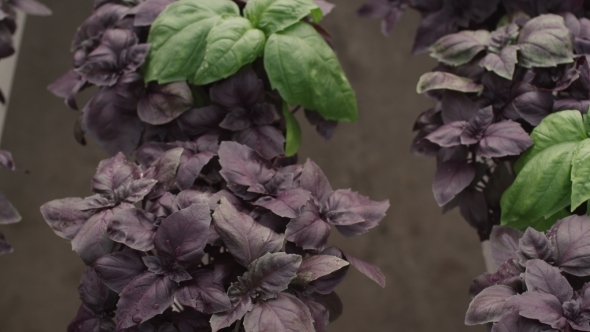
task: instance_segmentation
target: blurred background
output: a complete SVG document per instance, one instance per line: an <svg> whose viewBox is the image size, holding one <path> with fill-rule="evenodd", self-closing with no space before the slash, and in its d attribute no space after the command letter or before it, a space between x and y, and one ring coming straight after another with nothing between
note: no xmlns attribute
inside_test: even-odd
<svg viewBox="0 0 590 332"><path fill-rule="evenodd" d="M380 267L387 276L387 286L384 290L352 268L347 279L337 290L344 303L344 315L328 329L341 332L364 331L380 332L391 331L478 331L463 325L463 320L469 301L467 291L472 279L485 270L478 238L456 211L443 215L433 198L431 188L435 161L410 155L409 149L413 136L411 129L415 118L431 104L427 98L416 94L415 87L420 75L434 67L435 62L427 56L412 56L410 52L419 16L409 10L390 37L381 36L379 21L356 18L355 11L365 0L332 0L338 7L322 23L334 35L337 52L358 97L361 116L356 124L341 124L332 141L325 143L303 119L304 136L300 159L312 158L321 166L335 188L351 188L375 200L390 199L391 207L382 225L362 237L346 240L333 232L333 244ZM39 213L39 205L57 198L85 196L90 195L90 180L100 160L108 156L92 142L86 147L78 145L73 138L72 129L78 114L67 109L62 100L47 93L46 86L71 68L70 42L78 26L91 12L92 0L42 0L55 13L49 18L28 17L1 147L12 152L18 165L31 171L29 175L0 172L0 188L21 212L24 221L0 229L15 248L14 254L0 256L0 332L63 332L79 306L77 286L84 267L67 242L53 234Z"/></svg>

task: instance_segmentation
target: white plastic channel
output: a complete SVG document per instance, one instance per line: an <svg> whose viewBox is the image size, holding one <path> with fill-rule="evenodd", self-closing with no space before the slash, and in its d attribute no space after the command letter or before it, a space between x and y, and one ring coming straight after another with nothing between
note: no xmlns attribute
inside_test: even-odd
<svg viewBox="0 0 590 332"><path fill-rule="evenodd" d="M10 99L14 76L20 51L20 47L25 29L26 18L26 14L20 11L17 11L17 28L13 37L13 41L15 50L15 54L5 59L0 60L0 88L6 99L6 104L0 104L0 141L1 141L7 110L9 105Z"/></svg>

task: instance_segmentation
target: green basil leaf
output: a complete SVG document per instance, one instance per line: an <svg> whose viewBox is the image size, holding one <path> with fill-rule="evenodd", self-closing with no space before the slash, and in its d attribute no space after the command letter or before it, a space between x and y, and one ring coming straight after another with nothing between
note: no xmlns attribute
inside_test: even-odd
<svg viewBox="0 0 590 332"><path fill-rule="evenodd" d="M544 232L549 230L556 222L571 215L566 209L563 209L546 219L542 218L532 225L533 228L540 232ZM525 231L527 227L525 227L521 230Z"/></svg>
<svg viewBox="0 0 590 332"><path fill-rule="evenodd" d="M518 42L521 58L519 62L520 65L527 68L538 67L553 67L562 64L573 62L573 37L566 25L562 16L551 14L546 14L534 18L527 22L522 29L519 36Z"/></svg>
<svg viewBox="0 0 590 332"><path fill-rule="evenodd" d="M582 204L590 199L590 139L588 139L583 141L577 146L573 156L571 178L572 182L571 211L573 211Z"/></svg>
<svg viewBox="0 0 590 332"><path fill-rule="evenodd" d="M255 27L263 31L269 36L273 33L283 30L295 24L305 17L311 15L314 21L319 21L323 16L319 7L311 0L249 0L244 9L244 17L250 20Z"/></svg>
<svg viewBox="0 0 590 332"><path fill-rule="evenodd" d="M290 105L300 105L308 109L317 111L326 119L340 121L355 121L358 115L356 97L335 54L313 27L306 23L300 22L284 30L271 35L266 44L264 56L264 65L269 77L272 87L278 90L283 99Z"/></svg>
<svg viewBox="0 0 590 332"><path fill-rule="evenodd" d="M433 90L445 89L467 93L481 93L483 90L483 85L474 82L468 78L462 77L446 72L430 72L422 75L419 80L417 87L417 92L420 94Z"/></svg>
<svg viewBox="0 0 590 332"><path fill-rule="evenodd" d="M463 31L456 33L447 35L439 39L431 48L431 56L437 59L441 62L453 66L459 66L469 62L479 53L487 48L487 44L491 34L486 30L478 30L476 31Z"/></svg>
<svg viewBox="0 0 590 332"><path fill-rule="evenodd" d="M234 74L242 67L252 62L263 53L266 39L264 33L260 30L253 28L250 21L242 17L230 16L232 17L225 17L218 21L210 31L206 40L207 46L204 58L191 83L198 85L203 85L211 83L227 77Z"/></svg>
<svg viewBox="0 0 590 332"><path fill-rule="evenodd" d="M283 102L282 112L285 118L286 122L286 142L285 155L288 157L295 155L299 151L301 144L302 138L302 134L300 125L298 121L288 108L287 103Z"/></svg>
<svg viewBox="0 0 590 332"><path fill-rule="evenodd" d="M548 218L562 209L570 205L572 188L571 173L572 168L571 163L575 147L580 143L573 142L554 145L538 153L526 163L512 185L504 193L501 200L501 207L502 213L501 220L502 224L518 228L529 226L542 218Z"/></svg>
<svg viewBox="0 0 590 332"><path fill-rule="evenodd" d="M518 173L527 162L540 152L554 145L575 142L581 142L589 137L583 120L582 115L579 111L563 111L551 114L544 119L532 132L531 137L534 143L533 147L528 150L518 161L515 168Z"/></svg>
<svg viewBox="0 0 590 332"><path fill-rule="evenodd" d="M178 81L187 80L191 81L204 60L208 34L223 15L239 16L239 7L231 0L180 0L169 5L158 17L150 29L148 40L151 46L145 70L145 82L157 81L161 84Z"/></svg>

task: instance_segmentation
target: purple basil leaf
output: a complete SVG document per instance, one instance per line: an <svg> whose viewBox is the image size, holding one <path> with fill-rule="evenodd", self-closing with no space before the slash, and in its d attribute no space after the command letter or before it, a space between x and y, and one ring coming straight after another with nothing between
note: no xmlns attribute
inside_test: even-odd
<svg viewBox="0 0 590 332"><path fill-rule="evenodd" d="M133 249L140 251L151 251L154 247L154 238L157 227L155 226L156 216L143 210L133 208L119 211L110 218L110 222L107 228L107 234L113 241L122 243Z"/></svg>
<svg viewBox="0 0 590 332"><path fill-rule="evenodd" d="M249 265L248 270L239 280L241 287L245 289L247 293L255 292L260 300L265 300L275 298L277 294L287 289L289 284L296 276L302 261L302 257L298 255L291 255L280 252L278 253L269 253L255 260Z"/></svg>
<svg viewBox="0 0 590 332"><path fill-rule="evenodd" d="M531 319L535 319L542 323L550 325L561 330L567 324L566 320L563 316L563 311L561 303L554 295L529 291L527 293L516 295L507 300L506 299L505 308L515 308L521 316Z"/></svg>
<svg viewBox="0 0 590 332"><path fill-rule="evenodd" d="M448 90L444 92L441 104L442 111L441 112L442 118L445 124L449 124L453 122L460 122L469 121L477 113L478 109L477 104L469 99L469 98L466 94L454 91Z"/></svg>
<svg viewBox="0 0 590 332"><path fill-rule="evenodd" d="M513 45L505 47L498 53L489 53L481 60L479 64L483 67L487 69L488 71L492 71L501 77L507 79L512 80L518 61L518 57L517 55L519 48L517 45Z"/></svg>
<svg viewBox="0 0 590 332"><path fill-rule="evenodd" d="M210 317L209 315L205 315L190 308L186 307L182 312L176 313L172 316L172 320L178 328L179 332L210 331L210 326L209 321Z"/></svg>
<svg viewBox="0 0 590 332"><path fill-rule="evenodd" d="M107 287L91 267L87 267L81 279L81 281L78 287L78 291L80 298L85 305L96 313L108 312L115 308L114 307L116 302L116 294Z"/></svg>
<svg viewBox="0 0 590 332"><path fill-rule="evenodd" d="M235 298L232 302L232 308L228 311L224 313L218 314L214 314L211 318L210 323L212 332L216 332L222 329L230 326L236 321L243 318L245 314L253 309L254 305L250 296L246 294L238 298Z"/></svg>
<svg viewBox="0 0 590 332"><path fill-rule="evenodd" d="M234 183L239 185L251 187L259 187L271 179L275 173L271 164L257 153L248 147L234 142L222 142L219 149L219 156L222 169L220 173L226 181Z"/></svg>
<svg viewBox="0 0 590 332"><path fill-rule="evenodd" d="M543 91L530 91L523 94L514 99L512 103L513 108L521 117L532 125L535 126L539 125L543 118L550 114L553 108L553 97L550 93Z"/></svg>
<svg viewBox="0 0 590 332"><path fill-rule="evenodd" d="M243 144L253 149L265 158L270 159L274 158L285 153L284 148L285 138L282 132L275 127L270 125L265 125L261 126L256 126L234 133L233 139L237 142Z"/></svg>
<svg viewBox="0 0 590 332"><path fill-rule="evenodd" d="M193 104L193 97L190 88L186 82L182 81L161 85L154 83L149 84L145 94L139 101L137 112L140 119L148 124L157 125L165 124L172 121L191 108Z"/></svg>
<svg viewBox="0 0 590 332"><path fill-rule="evenodd" d="M570 98L555 100L553 106L553 112L556 112L566 110L577 110L583 113L586 113L590 107L590 100L578 100Z"/></svg>
<svg viewBox="0 0 590 332"><path fill-rule="evenodd" d="M304 206L303 206L298 217L290 221L285 232L286 239L307 250L320 250L324 248L331 231L330 225L323 220L317 206L314 202L310 201Z"/></svg>
<svg viewBox="0 0 590 332"><path fill-rule="evenodd" d="M0 225L5 224L11 224L19 222L22 218L18 212L10 202L4 195L4 194L0 192Z"/></svg>
<svg viewBox="0 0 590 332"><path fill-rule="evenodd" d="M165 275L171 280L179 284L184 281L191 280L192 276L182 267L176 263L169 260L165 258L157 256L145 256L141 258L146 266L147 266L149 271L157 275Z"/></svg>
<svg viewBox="0 0 590 332"><path fill-rule="evenodd" d="M332 194L334 192L327 178L321 169L316 163L309 159L308 159L304 165L303 170L301 174L300 181L301 188L307 190L317 199L319 203L325 203Z"/></svg>
<svg viewBox="0 0 590 332"><path fill-rule="evenodd" d="M249 109L239 108L233 109L226 115L224 119L219 125L222 128L232 131L241 131L250 128L254 126L269 125L281 120L274 106L268 103L260 103Z"/></svg>
<svg viewBox="0 0 590 332"><path fill-rule="evenodd" d="M93 14L84 21L77 31L72 43L72 49L78 49L86 41L99 41L105 30L115 27L130 10L129 6L109 3L101 6L94 11Z"/></svg>
<svg viewBox="0 0 590 332"><path fill-rule="evenodd" d="M485 273L475 278L473 281L469 291L470 296L474 297L485 289L494 285L504 285L509 287L516 291L524 288L523 282L520 275L524 272L524 268L513 259L508 261L501 265L495 273Z"/></svg>
<svg viewBox="0 0 590 332"><path fill-rule="evenodd" d="M150 199L158 197L164 194L174 185L174 181L176 177L176 173L180 163L181 156L184 150L183 148L175 148L167 151L150 166L144 173L144 177L151 179L158 180L158 182L148 197Z"/></svg>
<svg viewBox="0 0 590 332"><path fill-rule="evenodd" d="M457 121L442 126L426 136L424 139L436 144L442 147L450 147L462 144L461 141L461 136L463 131L469 123L465 121Z"/></svg>
<svg viewBox="0 0 590 332"><path fill-rule="evenodd" d="M5 254L11 253L13 252L13 248L6 240L3 234L1 232L0 235L0 255Z"/></svg>
<svg viewBox="0 0 590 332"><path fill-rule="evenodd" d="M387 37L395 27L397 23L409 5L409 2L405 0L390 1L386 0L371 0L363 5L357 10L357 14L362 17L378 18L381 19L381 32Z"/></svg>
<svg viewBox="0 0 590 332"><path fill-rule="evenodd" d="M168 258L186 266L190 266L200 264L209 235L209 229L211 222L210 209L207 201L204 200L172 214L162 221L156 233L154 240L154 244L160 256Z"/></svg>
<svg viewBox="0 0 590 332"><path fill-rule="evenodd" d="M380 269L376 266L366 262L353 256L346 252L342 251L343 254L346 260L360 272L369 278L382 287L385 287L386 280L385 276Z"/></svg>
<svg viewBox="0 0 590 332"><path fill-rule="evenodd" d="M9 0L9 3L15 7L30 15L41 16L48 16L52 14L52 11L45 5L34 0Z"/></svg>
<svg viewBox="0 0 590 332"><path fill-rule="evenodd" d="M328 309L327 309L321 304L310 299L306 298L299 298L308 308L312 317L314 323L314 328L315 332L327 332L327 326L330 320L330 313Z"/></svg>
<svg viewBox="0 0 590 332"><path fill-rule="evenodd" d="M485 108L478 110L476 114L470 119L468 123L462 131L460 136L461 144L466 145L470 145L475 144L480 141L484 134L484 131L492 124L494 117L493 108L490 106Z"/></svg>
<svg viewBox="0 0 590 332"><path fill-rule="evenodd" d="M148 142L141 145L135 152L136 162L144 169L146 169L166 152L176 147L172 144L159 142Z"/></svg>
<svg viewBox="0 0 590 332"><path fill-rule="evenodd" d="M191 307L204 314L211 314L225 312L231 309L231 303L222 285L214 284L213 276L213 272L209 271L201 270L192 274L192 280L189 281L182 284L176 292L176 297L180 304Z"/></svg>
<svg viewBox="0 0 590 332"><path fill-rule="evenodd" d="M537 332L541 331L548 332L557 332L557 330L552 330L549 326L542 324L537 321L528 319L520 316L517 312L510 312L503 316L492 328L491 332Z"/></svg>
<svg viewBox="0 0 590 332"><path fill-rule="evenodd" d="M281 292L276 299L271 299L267 301L260 301L255 304L252 310L246 314L244 321L244 325L246 332L270 331L283 332L314 332L313 321L309 308L295 296Z"/></svg>
<svg viewBox="0 0 590 332"><path fill-rule="evenodd" d="M167 6L176 0L147 0L136 7L136 11L134 23L135 26L149 26L153 24L157 17Z"/></svg>
<svg viewBox="0 0 590 332"><path fill-rule="evenodd" d="M573 275L582 277L590 275L590 248L586 245L590 238L590 217L586 216L571 216L557 222L551 230L552 236L550 240L556 254L556 260L554 265L558 267L563 271Z"/></svg>
<svg viewBox="0 0 590 332"><path fill-rule="evenodd" d="M90 309L86 305L82 304L79 309L78 313L72 321L67 328L67 332L108 332L115 331L115 324L111 318L105 317L102 315L97 314Z"/></svg>
<svg viewBox="0 0 590 332"><path fill-rule="evenodd" d="M98 169L92 180L92 188L94 192L114 195L114 191L118 188L129 183L134 180L139 179L141 175L141 170L136 164L128 161L122 153L119 153L112 158L104 160L99 163Z"/></svg>
<svg viewBox="0 0 590 332"><path fill-rule="evenodd" d="M130 206L121 206L111 210L106 210L93 215L86 221L72 240L72 249L77 252L80 257L86 264L90 265L96 261L99 258L112 252L116 249L116 243L111 240L106 233L109 222L115 212L121 210L130 208Z"/></svg>
<svg viewBox="0 0 590 332"><path fill-rule="evenodd" d="M516 295L516 292L510 287L502 285L494 285L484 290L476 296L470 304L466 314L465 323L467 325L478 325L492 322L496 322L504 315L510 312L509 308L506 305L506 300Z"/></svg>
<svg viewBox="0 0 590 332"><path fill-rule="evenodd" d="M123 251L104 256L97 259L93 266L97 274L106 285L115 292L119 293L136 277L143 273L146 269L140 255L136 252L132 250L125 250Z"/></svg>
<svg viewBox="0 0 590 332"><path fill-rule="evenodd" d="M219 124L223 119L226 113L222 111L219 107L212 105L201 108L194 108L183 113L177 120L181 129L186 135L193 136L199 136L205 134L219 134L223 131L219 128Z"/></svg>
<svg viewBox="0 0 590 332"><path fill-rule="evenodd" d="M284 233L286 229L287 224L289 223L289 219L281 217L277 215L272 212L262 208L255 208L249 215L260 224L272 230L277 233Z"/></svg>
<svg viewBox="0 0 590 332"><path fill-rule="evenodd" d="M47 88L51 93L61 98L65 99L66 105L70 108L74 110L78 109L75 99L76 94L79 92L86 83L81 77L75 70L71 70L49 85Z"/></svg>
<svg viewBox="0 0 590 332"><path fill-rule="evenodd" d="M315 255L303 260L299 268L295 282L304 284L305 285L310 282L339 270L349 265L347 261L334 256L326 255Z"/></svg>
<svg viewBox="0 0 590 332"><path fill-rule="evenodd" d="M15 164L13 158L12 154L10 151L4 150L0 150L0 167L3 167L8 170L13 171L17 171L18 169Z"/></svg>
<svg viewBox="0 0 590 332"><path fill-rule="evenodd" d="M412 52L414 54L421 54L426 52L430 46L443 36L456 32L458 28L452 17L452 10L444 9L437 12L429 14L423 18L417 31Z"/></svg>
<svg viewBox="0 0 590 332"><path fill-rule="evenodd" d="M127 114L131 111L135 112L135 106L132 108L124 104L132 101L124 98L117 92L117 86L112 87L103 88L89 100L83 110L82 121L82 128L100 144L111 156L121 151L126 155L130 155L137 147L140 141L143 125L136 115ZM127 89L122 86L121 89Z"/></svg>
<svg viewBox="0 0 590 332"><path fill-rule="evenodd" d="M109 29L103 35L99 46L86 56L84 64L75 70L90 83L99 86L111 86L115 85L122 75L135 72L141 66L145 60L149 51L150 45L147 44L137 45L138 39L134 32L122 29Z"/></svg>
<svg viewBox="0 0 590 332"><path fill-rule="evenodd" d="M211 198L209 193L205 193L195 190L184 190L177 195L174 204L176 209L181 210L187 208L194 204L202 204L203 201L206 200L211 210L214 210L211 205ZM216 199L219 200L219 198Z"/></svg>
<svg viewBox="0 0 590 332"><path fill-rule="evenodd" d="M472 182L475 177L476 173L475 167L466 161L449 161L438 164L432 187L436 201L438 202L439 206L443 206L447 204L468 186Z"/></svg>
<svg viewBox="0 0 590 332"><path fill-rule="evenodd" d="M342 314L343 310L343 304L339 296L334 292L322 295L317 293L311 294L310 298L315 302L320 304L329 311L329 323L333 322L339 318Z"/></svg>
<svg viewBox="0 0 590 332"><path fill-rule="evenodd" d="M264 85L262 80L258 78L255 72L250 68L246 68L241 70L236 74L224 80L217 83L211 88L210 95L212 103L226 109L243 108L249 108L264 101Z"/></svg>
<svg viewBox="0 0 590 332"><path fill-rule="evenodd" d="M322 115L315 111L305 109L304 112L306 118L311 125L315 126L316 132L322 137L327 140L330 140L333 136L338 126L338 122L333 120L326 120Z"/></svg>
<svg viewBox="0 0 590 332"><path fill-rule="evenodd" d="M460 212L464 219L481 234L486 234L489 230L488 216L489 217L487 202L484 193L473 188L468 188L458 195Z"/></svg>
<svg viewBox="0 0 590 332"><path fill-rule="evenodd" d="M368 198L357 193L347 189L347 190L336 190L325 203L322 209L326 211L325 214L328 222L337 226L343 226L338 228L345 236L358 235L367 232L370 228L374 227L385 217L385 213L389 207L389 201L384 201L378 202L372 201ZM361 228L351 229L347 229L346 227L354 224L363 224Z"/></svg>
<svg viewBox="0 0 590 332"><path fill-rule="evenodd" d="M175 207L174 207L176 196L169 192L165 192L162 196L157 198L156 200L148 201L145 209L146 211L155 215L159 218L165 218L171 214L175 211Z"/></svg>
<svg viewBox="0 0 590 332"><path fill-rule="evenodd" d="M174 293L177 287L175 283L166 276L159 276L150 272L146 272L131 281L122 291L120 295L120 299L117 305L117 317L118 319L117 330L131 327L144 322L165 311L173 303Z"/></svg>
<svg viewBox="0 0 590 332"><path fill-rule="evenodd" d="M480 142L477 148L476 154L482 157L490 158L494 158L520 154L534 144L530 137L524 130L519 123L508 120L493 124L486 129Z"/></svg>
<svg viewBox="0 0 590 332"><path fill-rule="evenodd" d="M528 260L535 259L540 259L547 262L554 262L554 251L549 241L544 233L536 231L532 228L528 228L520 240L518 250L516 254L520 263L524 266Z"/></svg>
<svg viewBox="0 0 590 332"><path fill-rule="evenodd" d="M570 300L573 295L573 290L566 278L562 276L558 268L554 267L539 259L534 259L526 262L525 280L528 291L540 292L553 295L562 303Z"/></svg>
<svg viewBox="0 0 590 332"><path fill-rule="evenodd" d="M110 208L114 207L117 203L112 196L100 194L96 194L85 198L78 206L79 210L90 211L95 211L100 210L104 208Z"/></svg>
<svg viewBox="0 0 590 332"><path fill-rule="evenodd" d="M187 189L191 188L203 169L215 155L215 153L206 151L206 152L197 153L190 157L185 161L183 162L181 157L181 164L179 167L176 182L177 186L181 189Z"/></svg>
<svg viewBox="0 0 590 332"><path fill-rule="evenodd" d="M236 271L240 271L239 275L242 275L241 271L245 271L244 267L243 267L237 263L231 254L227 253L222 253L221 255L217 256L214 262L213 281L215 283L221 285L227 284Z"/></svg>
<svg viewBox="0 0 590 332"><path fill-rule="evenodd" d="M215 228L219 234L229 252L233 255L237 262L246 267L253 261L267 253L273 253L278 251L282 248L285 237L259 224L247 215L239 212L236 209L226 198L222 198L221 203L214 213L213 216Z"/></svg>
<svg viewBox="0 0 590 332"><path fill-rule="evenodd" d="M299 216L300 209L310 198L310 192L301 188L296 188L283 192L275 197L267 196L259 199L252 204L263 207L282 217L289 218L295 218Z"/></svg>
<svg viewBox="0 0 590 332"><path fill-rule="evenodd" d="M500 266L511 259L516 258L517 254L516 253L519 247L519 240L523 235L523 233L516 229L505 226L494 226L491 233L490 238L492 253L492 258L496 266Z"/></svg>
<svg viewBox="0 0 590 332"><path fill-rule="evenodd" d="M152 179L144 179L146 178L132 181L120 187L115 190L115 200L121 202L132 203L130 204L136 203L142 200L145 196L149 194L159 181Z"/></svg>

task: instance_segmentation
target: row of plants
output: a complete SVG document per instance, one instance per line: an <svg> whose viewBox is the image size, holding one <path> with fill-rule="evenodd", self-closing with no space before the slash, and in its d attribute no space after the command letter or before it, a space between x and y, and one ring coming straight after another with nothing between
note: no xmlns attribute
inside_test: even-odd
<svg viewBox="0 0 590 332"><path fill-rule="evenodd" d="M386 279L380 269L327 243L333 229L347 237L360 236L379 224L389 206L388 201L374 201L351 190L334 190L319 166L310 160L298 165L296 156L301 144L301 128L294 114L301 111L321 136L330 139L339 121L355 121L358 114L356 97L329 42L331 37L318 23L334 8L329 2L308 0L94 0L94 11L82 24L73 39L74 68L48 87L51 92L64 99L68 107L77 110L76 95L86 88L95 92L82 109L75 127L75 138L82 144L88 135L114 157L101 161L90 185L94 194L84 198L68 198L51 201L40 207L44 218L57 235L69 241L87 267L78 288L82 305L68 328L68 332L107 331L214 331L274 331L321 332L342 313L342 304L335 290L352 266L383 287Z"/></svg>
<svg viewBox="0 0 590 332"><path fill-rule="evenodd" d="M421 76L417 89L432 99L436 105L420 115L413 128L417 133L411 149L417 154L436 158L437 168L433 184L434 197L445 212L458 206L462 215L477 231L481 240L491 240L493 262L499 269L477 277L470 288L471 302L465 320L466 325L486 324L493 332L522 331L590 331L590 308L588 294L589 259L590 195L590 120L587 114L590 104L590 48L590 1L575 0L555 1L519 1L509 0L481 1L373 0L359 9L359 15L383 19L382 30L388 34L407 8L417 9L423 17L414 44L414 53L427 52L439 62L434 70Z"/></svg>
<svg viewBox="0 0 590 332"><path fill-rule="evenodd" d="M51 15L51 10L44 5L34 0L2 0L0 3L0 61L14 55L16 51L14 47L13 35L15 34L17 27L17 10L21 11L25 14L41 16ZM12 224L21 221L21 216L5 195L0 192L0 225ZM22 171L16 167L11 153L6 150L0 150L0 168L12 171ZM0 231L0 255L13 252L13 248ZM6 105L7 99L0 90L0 103Z"/></svg>

